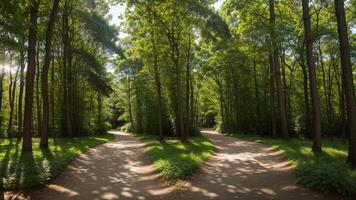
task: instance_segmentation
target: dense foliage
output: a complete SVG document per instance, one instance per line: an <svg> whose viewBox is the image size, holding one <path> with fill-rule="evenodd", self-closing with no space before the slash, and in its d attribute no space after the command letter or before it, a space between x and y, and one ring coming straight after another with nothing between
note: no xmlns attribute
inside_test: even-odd
<svg viewBox="0 0 356 200"><path fill-rule="evenodd" d="M110 77L106 67L111 61L114 55L122 54L121 48L116 45L118 30L113 26L109 25L109 17L107 13L109 6L107 1L75 1L71 0L41 1L1 1L0 27L1 35L0 42L1 56L0 129L1 137L24 137L25 144L31 144L27 138L34 136L41 136L41 147L47 147L48 135L55 137L70 137L104 132L108 128L105 122L107 117L104 105L104 96L108 96L111 92Z"/></svg>

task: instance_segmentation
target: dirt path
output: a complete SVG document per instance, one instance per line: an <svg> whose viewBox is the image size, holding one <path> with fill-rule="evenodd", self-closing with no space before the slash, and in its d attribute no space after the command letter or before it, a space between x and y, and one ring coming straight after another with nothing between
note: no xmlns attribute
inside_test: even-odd
<svg viewBox="0 0 356 200"><path fill-rule="evenodd" d="M288 162L284 159L281 153L275 149L261 144L241 140L220 135L212 131L203 131L203 135L211 140L217 149L215 155L206 162L200 171L185 183L185 192L178 192L187 199L224 199L228 200L237 199L246 200L269 199L292 200L330 200L339 199L341 198L333 195L324 195L313 192L295 184L296 180L292 173L292 169Z"/></svg>
<svg viewBox="0 0 356 200"><path fill-rule="evenodd" d="M83 154L69 165L59 177L52 183L40 189L33 191L26 191L15 194L6 194L5 199L57 200L62 200L79 199L83 200L104 199L136 199L140 200L164 198L174 189L161 181L159 176L152 165L148 161L147 156L144 152L144 144L136 138L128 134L120 132L112 132L116 137L114 140L94 148Z"/></svg>
<svg viewBox="0 0 356 200"><path fill-rule="evenodd" d="M298 200L328 200L339 199L338 197L321 195L296 185L289 164L283 158L281 153L270 147L255 143L222 136L210 131L205 131L202 133L215 144L217 151L191 179L178 185L180 189L169 186L160 180L160 177L149 162L143 148L144 144L134 137L122 132L113 132L116 136L115 140L90 150L71 163L54 182L40 189L14 194L7 193L5 199L47 199L51 200L80 199L86 200L97 199L136 199L140 200L163 199L172 200L179 199L186 200L190 199L199 200L213 199L226 200L238 199L247 200L265 199Z"/></svg>

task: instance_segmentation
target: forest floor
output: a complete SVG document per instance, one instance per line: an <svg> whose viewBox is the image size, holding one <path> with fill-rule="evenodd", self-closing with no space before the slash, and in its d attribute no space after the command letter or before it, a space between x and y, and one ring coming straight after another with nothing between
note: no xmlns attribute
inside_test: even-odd
<svg viewBox="0 0 356 200"><path fill-rule="evenodd" d="M181 182L174 186L169 185L162 181L160 175L150 162L144 150L145 143L128 134L120 132L111 132L117 136L115 140L92 149L83 154L70 164L54 182L38 189L5 194L5 199L49 199L53 200L66 199L137 199L141 200L160 199L241 199L251 200L260 199L286 199L290 200L318 199L329 200L338 199L342 197L317 193L295 184L296 180L292 173L292 167L286 160L281 152L272 147L256 143L219 135L212 131L203 131L203 135L212 141L216 149L215 154L205 162L200 170L188 180Z"/></svg>

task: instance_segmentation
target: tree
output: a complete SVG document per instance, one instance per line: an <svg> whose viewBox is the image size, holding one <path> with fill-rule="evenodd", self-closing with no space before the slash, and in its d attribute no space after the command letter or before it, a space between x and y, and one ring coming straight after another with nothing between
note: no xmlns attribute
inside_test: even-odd
<svg viewBox="0 0 356 200"><path fill-rule="evenodd" d="M309 0L304 0L302 1L303 13L303 17L305 33L306 45L306 51L307 63L309 71L309 77L311 94L312 104L313 127L313 146L312 148L313 152L321 152L321 135L320 118L319 97L317 89L317 83L316 76L315 67L313 59L313 45L312 47L313 42L311 28L309 10Z"/></svg>
<svg viewBox="0 0 356 200"><path fill-rule="evenodd" d="M275 77L277 93L278 101L281 126L283 137L285 139L289 139L289 134L287 125L287 121L285 107L285 95L283 92L283 86L281 81L280 64L279 57L279 53L276 38L278 37L275 33L275 23L274 0L270 0L269 2L270 16L270 24L272 44L273 60Z"/></svg>
<svg viewBox="0 0 356 200"><path fill-rule="evenodd" d="M38 0L32 0L30 4L30 18L29 25L28 48L28 54L27 52L28 61L26 77L26 82L25 105L24 114L23 137L23 144L22 151L32 151L31 127L32 119L33 98L34 82L35 71L36 63L36 52L37 30L37 23L38 13L40 1Z"/></svg>
<svg viewBox="0 0 356 200"><path fill-rule="evenodd" d="M345 94L348 121L349 143L349 148L348 161L352 166L356 167L356 102L353 78L353 72L350 57L350 49L348 39L347 26L345 17L344 2L343 0L335 0L335 12L337 20L338 33L340 46L340 51L342 75L342 81Z"/></svg>
<svg viewBox="0 0 356 200"><path fill-rule="evenodd" d="M50 16L47 27L46 35L45 54L44 62L42 70L42 102L43 100L42 118L41 133L40 148L48 148L48 140L49 118L49 107L48 86L48 76L49 68L51 61L52 42L53 32L53 28L57 14L60 0L54 0L53 5L53 7Z"/></svg>

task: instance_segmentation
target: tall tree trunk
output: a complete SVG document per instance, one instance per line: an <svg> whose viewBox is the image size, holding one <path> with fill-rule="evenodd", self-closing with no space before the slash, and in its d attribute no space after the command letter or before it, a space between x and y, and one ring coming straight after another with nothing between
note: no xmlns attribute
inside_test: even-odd
<svg viewBox="0 0 356 200"><path fill-rule="evenodd" d="M36 52L37 30L37 22L39 6L40 0L32 0L30 3L30 22L29 26L28 47L28 63L26 77L26 82L25 105L24 114L23 137L23 142L22 151L32 151L32 146L31 131L33 100L34 80L35 76L36 60Z"/></svg>
<svg viewBox="0 0 356 200"><path fill-rule="evenodd" d="M272 43L274 67L277 93L278 98L279 110L281 125L282 134L284 139L289 139L289 136L287 122L285 106L285 97L282 83L281 78L280 67L279 56L276 38L277 37L275 31L275 19L274 4L274 0L270 0L269 2L270 16L270 27Z"/></svg>
<svg viewBox="0 0 356 200"><path fill-rule="evenodd" d="M274 72L273 55L271 54L269 54L270 73L270 107L271 125L272 137L276 137L277 136L276 129L275 109L275 87Z"/></svg>
<svg viewBox="0 0 356 200"><path fill-rule="evenodd" d="M190 69L190 73L189 77L190 87L190 127L195 126L195 122L194 118L195 120L194 113L195 108L194 99L194 90L193 79L192 70L193 70L191 66Z"/></svg>
<svg viewBox="0 0 356 200"><path fill-rule="evenodd" d="M335 12L337 19L338 32L340 45L340 51L343 85L345 89L345 95L347 112L348 120L349 142L349 146L348 161L352 166L356 167L356 100L354 90L352 65L351 65L349 45L348 39L347 26L345 17L344 4L344 0L335 0Z"/></svg>
<svg viewBox="0 0 356 200"><path fill-rule="evenodd" d="M340 115L341 119L341 138L344 139L346 138L346 125L347 127L346 118L346 114L345 109L346 111L345 100L345 89L342 85L342 81L338 80L340 79L338 78L342 76L340 73L337 73L335 74L337 87L338 88L339 104L339 108L341 116Z"/></svg>
<svg viewBox="0 0 356 200"><path fill-rule="evenodd" d="M10 114L8 127L8 131L7 131L9 135L12 133L13 120L15 105L15 100L16 88L16 83L18 78L18 74L21 67L22 66L19 66L16 71L16 73L13 81L11 77L10 80L9 92L10 106ZM11 76L11 71L10 74Z"/></svg>
<svg viewBox="0 0 356 200"><path fill-rule="evenodd" d="M152 40L154 59L154 73L156 88L158 103L158 118L159 134L160 140L162 140L164 139L163 128L163 123L162 100L162 96L160 74L160 70L158 64L158 58L155 40L155 38L152 39Z"/></svg>
<svg viewBox="0 0 356 200"><path fill-rule="evenodd" d="M9 73L9 82L8 91L8 95L10 110L10 114L9 119L7 132L8 136L10 136L12 127L13 110L13 103L12 89L14 82L13 83L12 69L12 63L13 55L10 54L10 59L9 68L10 66Z"/></svg>
<svg viewBox="0 0 356 200"><path fill-rule="evenodd" d="M97 95L98 111L98 125L102 125L102 95L99 91Z"/></svg>
<svg viewBox="0 0 356 200"><path fill-rule="evenodd" d="M256 65L256 61L254 58L253 62L254 82L255 91L256 105L256 132L259 133L260 131L260 119L259 102L258 85L257 74Z"/></svg>
<svg viewBox="0 0 356 200"><path fill-rule="evenodd" d="M136 133L136 130L134 125L132 112L131 99L131 84L130 77L127 76L127 82L128 86L127 87L128 103L129 118L131 125L133 133Z"/></svg>
<svg viewBox="0 0 356 200"><path fill-rule="evenodd" d="M71 65L70 56L70 52L69 23L69 0L65 0L64 6L63 23L63 31L62 29L63 35L63 74L64 104L65 120L67 132L69 138L73 138L73 133L71 116L70 99L69 100L70 92L69 82L70 80L70 73L69 73Z"/></svg>
<svg viewBox="0 0 356 200"><path fill-rule="evenodd" d="M310 19L309 10L309 0L302 0L303 16L306 44L306 53L307 63L309 70L310 87L311 93L312 104L313 128L313 146L312 148L313 152L321 152L321 133L320 116L320 112L319 97L317 89L317 85L315 65L313 59L313 43L312 36Z"/></svg>
<svg viewBox="0 0 356 200"><path fill-rule="evenodd" d="M324 96L326 113L327 119L327 124L330 124L331 122L331 108L328 103L330 96L328 96L327 89L327 85L326 74L325 72L326 68L323 57L323 53L321 45L321 37L319 37L318 41L317 39L317 44L318 56L322 74L322 79ZM320 12L318 10L316 13L316 30L318 35L319 33L319 16ZM324 132L327 134L330 132ZM326 130L329 131L329 130L330 129Z"/></svg>
<svg viewBox="0 0 356 200"><path fill-rule="evenodd" d="M179 61L180 55L179 48L177 42L172 42L172 61L174 62L176 79L176 92L177 112L177 118L178 116L177 123L178 121L177 127L179 127L181 140L185 140L186 138L184 126L184 119L182 105L181 99L182 101L181 94L181 75ZM174 34L171 38L175 38Z"/></svg>
<svg viewBox="0 0 356 200"><path fill-rule="evenodd" d="M18 104L18 108L17 113L18 111L17 119L18 117L18 124L17 122L18 128L18 138L20 138L22 137L23 129L23 114L22 110L23 106L23 101L24 83L24 78L25 60L25 52L21 52L20 55L20 63L21 67L20 72L20 82L19 89Z"/></svg>
<svg viewBox="0 0 356 200"><path fill-rule="evenodd" d="M2 125L2 104L3 98L4 82L5 70L6 69L2 68L0 76L0 129Z"/></svg>
<svg viewBox="0 0 356 200"><path fill-rule="evenodd" d="M320 64L321 70L322 72L323 88L325 104L327 119L327 123L330 124L331 122L331 109L328 104L330 96L328 96L327 84L326 73L326 67L323 60L323 55L320 42L319 40L318 44L318 48Z"/></svg>
<svg viewBox="0 0 356 200"><path fill-rule="evenodd" d="M51 61L52 44L52 40L53 30L55 19L57 15L60 0L54 0L52 9L48 23L46 33L45 54L44 62L42 70L42 107L43 105L42 112L42 118L41 133L40 148L48 148L48 141L49 119L49 108L48 87L48 74Z"/></svg>
<svg viewBox="0 0 356 200"><path fill-rule="evenodd" d="M137 122L137 126L136 128L138 133L145 133L145 128L143 116L143 112L142 107L143 107L142 100L140 94L142 94L141 90L140 92L140 88L138 84L138 82L141 80L137 80L135 76L134 77L133 82L136 95L136 100Z"/></svg>
<svg viewBox="0 0 356 200"><path fill-rule="evenodd" d="M54 98L55 86L54 82L55 70L54 66L55 66L54 52L53 50L52 57L52 61L51 78L51 116L51 131L53 135L53 138L55 138L56 127L55 124L55 105ZM89 122L90 124L90 121Z"/></svg>
<svg viewBox="0 0 356 200"><path fill-rule="evenodd" d="M36 65L37 63L36 78L36 101L37 119L37 131L41 136L41 123L42 125L41 116L41 104L40 97L41 99L40 92L40 74L41 74L39 58L39 51L37 51L37 55L36 57L37 61ZM39 42L37 44L39 47Z"/></svg>
<svg viewBox="0 0 356 200"><path fill-rule="evenodd" d="M285 54L283 46L283 44L281 41L280 45L281 49L280 54L280 62L281 67L280 67L282 71L281 74L282 80L281 78L282 83L283 93L285 98L284 102L284 106L286 110L286 116L287 120L289 119L289 115L290 115L288 108L288 97L287 90L288 90L286 78L286 67ZM292 79L291 76L290 79ZM278 50L278 45L277 48Z"/></svg>
<svg viewBox="0 0 356 200"><path fill-rule="evenodd" d="M188 137L190 131L191 121L190 114L191 110L190 103L190 92L191 84L190 86L191 68L191 60L190 56L191 52L191 37L192 37L189 32L189 41L187 53L186 73L186 100L185 104L186 102L185 108L186 106L186 121L185 125L186 125L185 129L185 133Z"/></svg>
<svg viewBox="0 0 356 200"><path fill-rule="evenodd" d="M309 102L309 98L308 79L308 75L307 70L305 65L304 54L304 47L302 49L303 49L301 53L301 58L300 65L302 69L303 79L304 100L304 135L307 135L305 136L310 137L310 119ZM304 45L304 43L303 42L303 47Z"/></svg>

